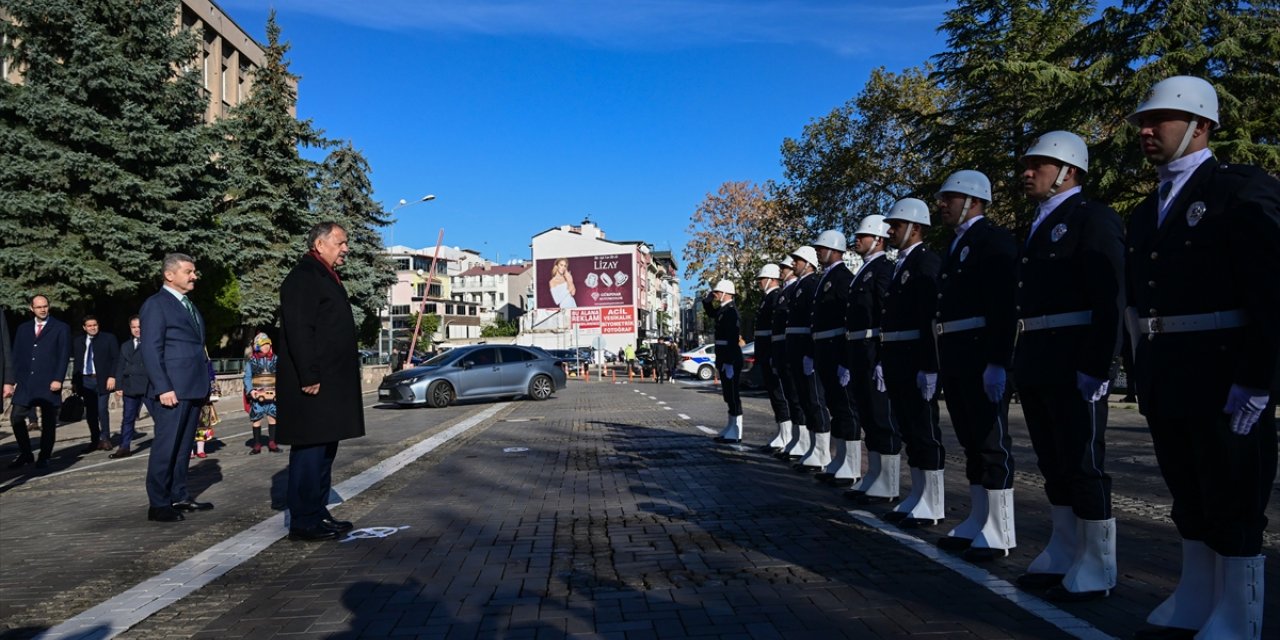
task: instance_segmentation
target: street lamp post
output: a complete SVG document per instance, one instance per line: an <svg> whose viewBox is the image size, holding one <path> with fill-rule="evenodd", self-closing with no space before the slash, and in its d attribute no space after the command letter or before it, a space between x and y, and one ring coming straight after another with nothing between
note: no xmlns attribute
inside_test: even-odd
<svg viewBox="0 0 1280 640"><path fill-rule="evenodd" d="M403 208L436 199L435 194L428 194L413 201L408 201L402 198L391 211L391 216L389 223L388 239L387 244L389 250L394 244L394 227L396 223L395 213ZM386 353L391 353L394 349L394 299L393 295L395 284L388 288L387 326L388 334L386 348ZM398 274L396 285L400 282Z"/></svg>

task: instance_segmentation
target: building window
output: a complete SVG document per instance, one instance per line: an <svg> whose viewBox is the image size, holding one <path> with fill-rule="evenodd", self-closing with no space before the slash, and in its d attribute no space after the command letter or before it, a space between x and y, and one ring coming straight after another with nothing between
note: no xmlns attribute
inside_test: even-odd
<svg viewBox="0 0 1280 640"><path fill-rule="evenodd" d="M392 305L392 315L409 315L411 311L410 312L411 305Z"/></svg>
<svg viewBox="0 0 1280 640"><path fill-rule="evenodd" d="M425 305L425 313L430 314L437 314L437 305L434 303L429 303Z"/></svg>
<svg viewBox="0 0 1280 640"><path fill-rule="evenodd" d="M442 297L442 285L439 283L432 283L430 287L428 297L434 298L438 298Z"/></svg>
<svg viewBox="0 0 1280 640"><path fill-rule="evenodd" d="M446 304L445 307L445 315L453 315L454 313L454 305L452 304Z"/></svg>
<svg viewBox="0 0 1280 640"><path fill-rule="evenodd" d="M477 314L477 307L473 306L468 308L470 309L469 310L468 315L472 316L476 316Z"/></svg>

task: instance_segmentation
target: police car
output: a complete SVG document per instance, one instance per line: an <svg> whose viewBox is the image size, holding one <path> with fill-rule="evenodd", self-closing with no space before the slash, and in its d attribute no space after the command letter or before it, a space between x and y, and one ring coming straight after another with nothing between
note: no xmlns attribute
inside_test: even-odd
<svg viewBox="0 0 1280 640"><path fill-rule="evenodd" d="M681 354L681 359L678 366L680 370L704 381L711 380L715 374L715 363L714 344L709 344ZM754 341L743 347L744 360L749 361L744 368L750 371L754 358Z"/></svg>

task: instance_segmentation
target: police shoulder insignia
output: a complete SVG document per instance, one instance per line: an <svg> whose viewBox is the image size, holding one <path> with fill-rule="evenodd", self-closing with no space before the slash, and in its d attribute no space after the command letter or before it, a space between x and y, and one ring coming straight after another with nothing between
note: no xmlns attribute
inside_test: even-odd
<svg viewBox="0 0 1280 640"><path fill-rule="evenodd" d="M966 246L961 249L959 256L959 261L964 262L969 254L970 250L970 246Z"/></svg>
<svg viewBox="0 0 1280 640"><path fill-rule="evenodd" d="M832 286L833 282L826 282L824 285L823 291L825 292L830 290Z"/></svg>
<svg viewBox="0 0 1280 640"><path fill-rule="evenodd" d="M1056 243L1062 239L1068 231L1068 227L1064 223L1060 223L1053 228L1051 234L1051 241Z"/></svg>
<svg viewBox="0 0 1280 640"><path fill-rule="evenodd" d="M903 270L902 275L901 273L900 282L905 285L908 280L910 274L908 270Z"/></svg>
<svg viewBox="0 0 1280 640"><path fill-rule="evenodd" d="M1187 222L1190 227L1194 227L1202 220L1206 210L1206 204L1202 201L1198 201L1191 204L1188 209L1186 215Z"/></svg>

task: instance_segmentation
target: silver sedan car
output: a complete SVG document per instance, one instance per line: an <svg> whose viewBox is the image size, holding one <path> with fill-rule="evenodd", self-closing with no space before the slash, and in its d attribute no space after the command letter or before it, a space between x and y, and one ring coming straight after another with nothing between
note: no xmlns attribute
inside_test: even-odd
<svg viewBox="0 0 1280 640"><path fill-rule="evenodd" d="M566 388L567 377L557 360L542 350L512 345L474 345L451 349L415 367L385 376L378 389L379 401L405 406L428 405L434 407L445 407L460 399L472 399L519 396L527 396L535 400L547 400L555 391Z"/></svg>

